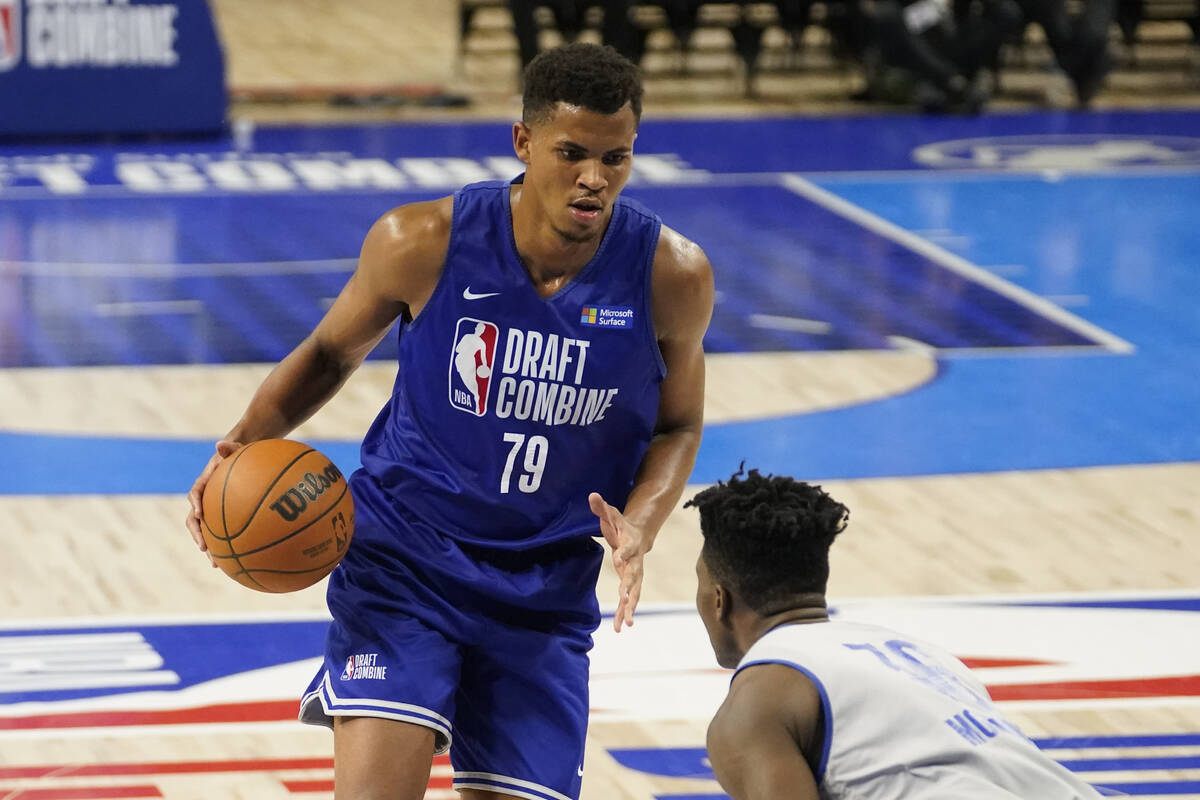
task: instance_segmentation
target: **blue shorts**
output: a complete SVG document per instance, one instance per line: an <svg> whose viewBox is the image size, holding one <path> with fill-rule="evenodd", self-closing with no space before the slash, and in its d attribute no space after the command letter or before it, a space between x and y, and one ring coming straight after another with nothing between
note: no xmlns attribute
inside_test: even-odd
<svg viewBox="0 0 1200 800"><path fill-rule="evenodd" d="M579 797L589 706L589 652L600 617L594 590L604 551L598 541L588 538L523 552L485 551L458 544L368 489L355 492L356 522L350 551L331 576L327 597L333 619L328 636L324 663L301 700L300 721L331 726L334 716L373 716L425 726L435 730L438 754L450 749L455 789L474 788L549 800Z"/></svg>

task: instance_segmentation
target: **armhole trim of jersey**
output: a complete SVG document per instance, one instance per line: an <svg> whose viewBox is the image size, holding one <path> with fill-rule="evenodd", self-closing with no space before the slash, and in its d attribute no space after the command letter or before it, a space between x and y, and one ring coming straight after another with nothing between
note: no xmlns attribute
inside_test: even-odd
<svg viewBox="0 0 1200 800"><path fill-rule="evenodd" d="M819 694L822 708L823 722L823 739L819 763L815 771L815 777L818 783L823 782L831 748L833 731L833 718L829 696L822 682L814 673L797 663L783 659L764 658L739 665L734 674L734 678L744 669L754 666L766 664L777 664L787 666L803 674L813 683Z"/></svg>
<svg viewBox="0 0 1200 800"><path fill-rule="evenodd" d="M657 332L655 328L653 312L654 308L653 287L654 265L658 245L660 240L662 224L661 219L653 217L653 232L649 239L648 253L643 269L644 281L643 300L644 308L642 314L644 321L644 328L657 364L660 381L666 377L668 371L658 343Z"/></svg>

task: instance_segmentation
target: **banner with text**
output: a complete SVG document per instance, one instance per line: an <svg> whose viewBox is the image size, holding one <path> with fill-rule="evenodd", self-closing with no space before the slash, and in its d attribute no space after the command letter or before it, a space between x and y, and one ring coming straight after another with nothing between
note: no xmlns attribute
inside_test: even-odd
<svg viewBox="0 0 1200 800"><path fill-rule="evenodd" d="M0 134L192 133L219 129L224 123L227 99L222 55L207 0L0 0L0 121Z"/></svg>

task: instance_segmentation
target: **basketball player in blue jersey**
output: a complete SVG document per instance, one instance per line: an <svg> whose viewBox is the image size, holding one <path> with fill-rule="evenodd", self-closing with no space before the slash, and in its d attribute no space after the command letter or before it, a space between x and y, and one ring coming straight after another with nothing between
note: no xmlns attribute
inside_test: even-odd
<svg viewBox="0 0 1200 800"><path fill-rule="evenodd" d="M698 508L704 542L698 562L697 606L720 666L736 669L727 697L708 728L708 754L718 780L734 800L884 800L1081 800L1101 795L1044 754L995 708L985 688L959 660L936 647L890 629L829 618L825 600L829 548L849 518L847 509L816 486L752 470L701 492L686 504Z"/></svg>
<svg viewBox="0 0 1200 800"><path fill-rule="evenodd" d="M285 436L326 402L399 318L399 372L392 395L364 439L361 468L351 478L357 520L351 548L330 579L327 598L333 618L323 665L302 700L300 717L334 729L336 798L421 798L434 755L451 748L455 788L470 800L510 796L548 800L579 797L588 704L588 652L600 619L594 587L607 539L620 582L614 626L632 625L641 589L644 560L692 470L701 435L704 381L702 341L713 307L712 269L702 251L636 202L619 197L629 175L643 96L638 69L609 48L577 43L539 55L525 71L523 119L513 126L513 145L527 172L511 182L475 183L444 199L402 206L381 217L366 235L357 269L319 326L268 376L193 487L188 527L202 550L200 496L214 466L247 441Z"/></svg>

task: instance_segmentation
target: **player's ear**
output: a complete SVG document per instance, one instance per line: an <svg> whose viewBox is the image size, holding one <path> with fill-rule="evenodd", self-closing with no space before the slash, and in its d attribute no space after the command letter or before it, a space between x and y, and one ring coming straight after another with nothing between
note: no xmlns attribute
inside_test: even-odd
<svg viewBox="0 0 1200 800"><path fill-rule="evenodd" d="M515 153L520 160L527 165L530 161L531 137L531 131L524 121L516 121L513 126L513 144Z"/></svg>
<svg viewBox="0 0 1200 800"><path fill-rule="evenodd" d="M732 595L726 587L716 582L713 587L715 596L715 610L717 620L723 624L728 625L732 609L733 599Z"/></svg>

